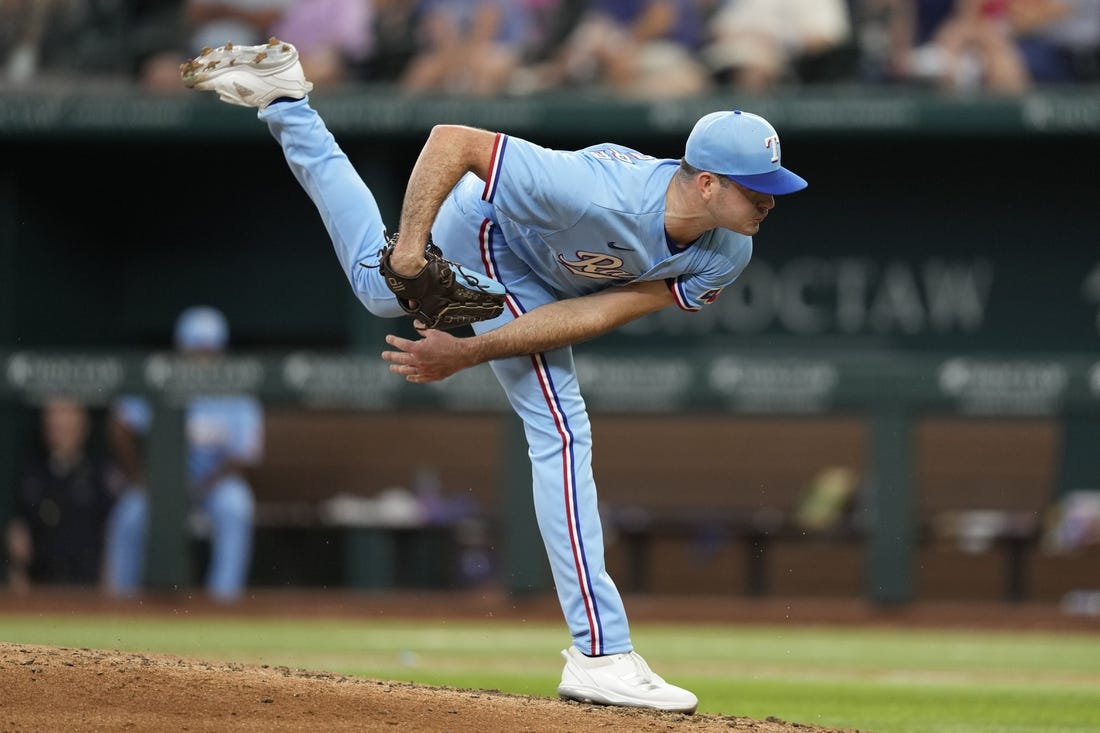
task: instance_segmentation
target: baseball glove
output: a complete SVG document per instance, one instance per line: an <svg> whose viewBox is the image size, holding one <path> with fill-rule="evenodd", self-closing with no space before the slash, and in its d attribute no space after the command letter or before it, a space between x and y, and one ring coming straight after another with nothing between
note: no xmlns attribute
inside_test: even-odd
<svg viewBox="0 0 1100 733"><path fill-rule="evenodd" d="M443 257L442 251L428 239L425 254L427 262L420 272L413 276L403 276L393 270L389 261L398 237L395 233L387 241L380 254L378 266L390 290L394 292L402 309L411 316L424 323L426 328L446 330L498 317L503 311L505 290L501 284L485 276L479 276Z"/></svg>

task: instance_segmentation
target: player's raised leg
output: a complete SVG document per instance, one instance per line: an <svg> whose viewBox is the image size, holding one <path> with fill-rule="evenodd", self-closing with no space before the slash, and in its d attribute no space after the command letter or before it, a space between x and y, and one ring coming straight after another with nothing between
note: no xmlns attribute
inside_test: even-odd
<svg viewBox="0 0 1100 733"><path fill-rule="evenodd" d="M356 295L373 314L387 318L406 315L377 270L378 254L385 244L386 230L374 197L318 115L309 105L307 95L313 85L305 79L294 45L273 38L268 44L256 46L227 46L211 49L181 66L181 78L186 86L203 91L213 91L226 103L259 108L258 117L267 123L273 136L281 146L290 169L318 210L342 267Z"/></svg>

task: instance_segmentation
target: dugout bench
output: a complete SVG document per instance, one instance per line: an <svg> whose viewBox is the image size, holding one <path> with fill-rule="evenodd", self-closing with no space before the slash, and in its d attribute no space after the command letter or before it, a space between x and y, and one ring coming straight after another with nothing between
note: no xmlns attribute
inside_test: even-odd
<svg viewBox="0 0 1100 733"><path fill-rule="evenodd" d="M1040 419L1059 425L1074 419L1093 426L1100 403L1100 361L1069 355L1038 360L926 356L897 360L884 355L809 359L767 355L738 356L737 374L769 374L769 390L776 374L811 376L812 393L800 393L797 404L788 399L801 382L786 382L777 405L761 399L778 393L747 392L752 383L714 380L714 374L730 367L728 355L701 353L686 361L677 355L655 369L661 374L674 374L684 393L625 412L613 402L623 393L621 383L585 385L592 414L600 421L618 416L620 437L594 422L597 473L603 502L640 501L639 492L650 492L648 506L664 519L676 519L669 507L689 501L720 518L716 495L766 496L773 506L784 490L793 497L804 486L791 471L796 462L783 452L822 450L829 466L845 455L865 471L867 491L858 556L858 591L879 604L911 601L918 584L923 531L920 496L931 475L918 460L925 421L937 417ZM16 352L0 354L0 401L32 403L44 395L66 393L100 405L122 391L149 394L157 412L149 447L154 492L149 569L153 586L178 588L187 577L182 405L189 395L235 392L257 393L268 405L344 412L346 418L433 415L424 423L399 429L420 431L438 421L483 414L493 427L467 433L473 443L459 452L477 462L496 449L499 460L457 467L477 474L468 485L495 494L497 575L512 593L546 588L545 559L531 512L530 477L520 427L501 407L490 377L471 373L441 389L409 390L403 381L388 379L375 358L346 354L242 354L200 367L170 354ZM1045 460L1011 464L994 455L973 461L972 447L961 463L975 471L969 477L956 471L940 483L948 494L972 496L975 487L987 486L990 500L1001 498L1008 478L1048 489L1052 475L1072 464L1049 444ZM340 443L335 434L324 444L325 456L386 455L387 443ZM770 558L782 533L772 529L748 533L749 558ZM715 432L719 426L750 424L767 436L769 425L782 432L752 444ZM762 565L746 572L745 590L788 592L772 572L768 589ZM690 525L683 521L634 527L634 537L650 542ZM684 452L694 445L725 466L693 474L683 467L701 465ZM789 432L802 422L827 421L829 439ZM633 582L644 588L645 550L635 550ZM1094 444L1063 438L1060 443L1095 460ZM664 428L654 442L629 432L647 425ZM1011 540L1017 558L1029 548L1029 534ZM642 365L665 358L650 353L631 362L632 375ZM283 470L309 480L308 467L286 465ZM689 439L676 447L660 437L681 433ZM364 469L344 466L344 477L362 477ZM1046 479L1031 481L1024 470L1030 465ZM442 446L445 441L420 439L409 444ZM681 562L675 570L688 577L692 563ZM277 463L285 451L272 450L268 457ZM989 477L1000 461L1006 475ZM1017 576L1012 594L1024 593ZM690 497L693 486L707 493ZM639 460L652 454L663 460Z"/></svg>
<svg viewBox="0 0 1100 733"><path fill-rule="evenodd" d="M598 467L605 522L619 550L615 575L627 591L652 592L674 582L673 573L689 572L690 559L662 573L660 553L675 543L693 545L704 555L719 557L740 569L710 567L721 585L749 597L798 593L798 583L809 583L804 566L832 553L834 564L848 565L847 577L832 577L832 589L817 585L825 593L859 592L864 559L859 550L868 539L867 460L870 438L866 421L854 416L761 417L674 416L655 422L603 415L593 420L603 450ZM933 593L944 581L923 571L926 554L948 552L991 556L1000 598L1013 603L1029 599L1028 564L1039 542L1042 518L1053 494L1058 472L1060 425L1052 418L992 419L933 416L915 420L913 443L916 588ZM664 438L670 453L683 459L695 471L678 474L674 465L646 469L649 481L631 462L627 446L661 441L661 432L680 437ZM839 501L831 517L806 512L815 496L831 494ZM802 575L795 582L786 578L793 566ZM722 451L713 450L714 443L728 447ZM837 482L854 484L836 490Z"/></svg>

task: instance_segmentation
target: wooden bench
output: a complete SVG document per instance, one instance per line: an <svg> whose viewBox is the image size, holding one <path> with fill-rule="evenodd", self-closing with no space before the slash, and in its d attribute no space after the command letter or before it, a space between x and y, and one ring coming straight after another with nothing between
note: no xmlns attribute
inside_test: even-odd
<svg viewBox="0 0 1100 733"><path fill-rule="evenodd" d="M853 417L789 418L739 418L724 416L679 416L658 418L602 417L595 420L597 474L610 532L621 540L625 557L619 561L627 590L654 590L659 577L673 585L691 575L704 588L709 574L725 573L719 584L739 583L744 594L752 596L823 589L822 578L829 577L835 593L862 593L864 558L860 546L866 534L858 513L825 530L810 530L794 521L799 503L820 472L834 466L852 469L865 480L870 434L865 420ZM962 595L977 588L1019 602L1030 596L1027 568L1038 542L1042 515L1051 500L1057 478L1059 429L1057 421L1042 419L1002 420L928 417L917 420L914 430L914 508L918 533L917 582L922 592ZM710 545L712 557L720 557L701 574L689 554L670 552L672 543ZM958 571L959 564L980 567L981 579ZM637 454L663 456L661 461L638 462ZM982 546L974 545L976 531L984 531ZM740 564L739 573L716 566ZM719 556L722 543L730 550Z"/></svg>
<svg viewBox="0 0 1100 733"><path fill-rule="evenodd" d="M609 536L609 563L628 591L688 590L687 585L709 590L739 585L747 596L767 595L774 587L775 541L804 538L806 533L792 523L792 516L802 496L823 468L841 466L861 471L866 462L867 430L864 420L853 417L741 417L681 414L662 416L594 416L594 465ZM830 545L847 544L860 538L855 527L845 526L819 537Z"/></svg>
<svg viewBox="0 0 1100 733"><path fill-rule="evenodd" d="M391 486L411 488L422 470L436 475L445 492L465 494L483 506L493 504L500 481L502 416L493 414L424 413L406 412L385 413L292 408L268 409L265 415L265 460L249 472L259 504L277 508L279 504L314 503L342 495L371 496Z"/></svg>
<svg viewBox="0 0 1100 733"><path fill-rule="evenodd" d="M995 419L929 417L919 421L914 432L916 498L923 533L917 585L935 593L956 598L978 593L991 594L998 588L1005 601L1023 601L1031 596L1027 568L1040 538L1043 516L1055 496L1059 470L1061 426L1056 420L1035 418ZM988 566L1001 555L1000 580Z"/></svg>
<svg viewBox="0 0 1100 733"><path fill-rule="evenodd" d="M247 473L257 500L257 544L253 575L261 583L329 582L362 588L396 585L444 585L458 582L455 555L460 533L469 534L494 515L501 475L502 416L496 415L403 412L385 413L269 407L265 415L265 461ZM373 520L362 512L381 496L396 496L395 487L412 493L439 490L435 500L455 506L461 501L465 518L433 517L421 524Z"/></svg>

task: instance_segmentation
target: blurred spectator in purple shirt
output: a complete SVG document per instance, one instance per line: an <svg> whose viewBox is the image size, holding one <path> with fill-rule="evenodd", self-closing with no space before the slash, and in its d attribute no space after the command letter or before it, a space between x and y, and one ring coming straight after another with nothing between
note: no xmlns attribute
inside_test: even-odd
<svg viewBox="0 0 1100 733"><path fill-rule="evenodd" d="M281 39L293 43L298 50L305 75L316 86L324 86L346 81L352 68L365 60L372 51L373 4L371 0L295 0L271 28L272 34Z"/></svg>
<svg viewBox="0 0 1100 733"><path fill-rule="evenodd" d="M1017 0L1010 5L1016 30L1017 43L1033 82L1039 84L1090 82L1100 77L1100 0L1038 0L1031 2Z"/></svg>
<svg viewBox="0 0 1100 733"><path fill-rule="evenodd" d="M888 79L928 84L950 92L1022 93L1036 84L1094 80L1096 75L1100 45L1100 0L864 0L864 5L885 12L890 61Z"/></svg>
<svg viewBox="0 0 1100 733"><path fill-rule="evenodd" d="M175 44L164 44L160 51L144 61L140 76L147 89L182 92L179 76L179 65L206 47L217 47L231 42L237 45L255 45L265 43L272 35L292 43L298 48L304 70L312 82L318 87L346 81L371 50L373 5L376 0L196 0L186 0L180 18L182 40Z"/></svg>
<svg viewBox="0 0 1100 733"><path fill-rule="evenodd" d="M525 3L508 0L425 0L417 29L419 49L406 68L401 79L401 88L409 94L446 93L486 96L499 93L507 87L511 75L521 59L523 46L529 34L530 9Z"/></svg>
<svg viewBox="0 0 1100 733"><path fill-rule="evenodd" d="M529 69L527 85L534 90L572 86L604 87L624 96L650 99L684 97L699 94L708 88L709 76L696 55L702 44L708 0L594 0L558 53L549 63Z"/></svg>

